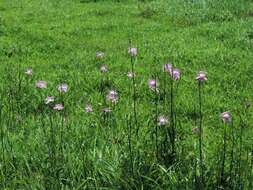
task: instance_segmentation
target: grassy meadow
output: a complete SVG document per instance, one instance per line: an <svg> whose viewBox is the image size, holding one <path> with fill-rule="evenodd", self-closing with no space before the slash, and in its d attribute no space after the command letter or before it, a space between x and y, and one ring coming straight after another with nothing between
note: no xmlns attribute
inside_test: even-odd
<svg viewBox="0 0 253 190"><path fill-rule="evenodd" d="M0 0L0 6L0 189L9 190L47 189L52 190L112 189L161 190L209 190L220 189L253 190L253 24L253 0L103 0Z"/></svg>

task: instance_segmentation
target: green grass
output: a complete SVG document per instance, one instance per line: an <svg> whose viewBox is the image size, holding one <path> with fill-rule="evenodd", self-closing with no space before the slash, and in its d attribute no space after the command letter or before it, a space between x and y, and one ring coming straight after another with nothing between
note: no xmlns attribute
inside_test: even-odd
<svg viewBox="0 0 253 190"><path fill-rule="evenodd" d="M253 2L249 0L166 0L147 1L127 0L116 1L98 0L97 2L85 0L1 0L0 5L0 52L1 94L0 98L1 110L0 122L1 128L0 189L198 189L199 176L198 159L198 137L191 132L198 119L198 87L195 78L197 71L202 70L208 71L208 81L204 84L203 95L203 133L205 172L205 189L216 189L224 127L219 117L220 112L229 110L232 115L236 138L234 167L232 172L234 176L231 183L229 168L231 144L228 145L228 156L225 169L226 180L219 185L222 189L252 189L253 173L253 152L252 107L245 109L245 101L253 102ZM175 67L180 68L182 74L175 97L177 120L177 154L175 160L156 158L154 148L154 134L156 123L155 106L158 102L158 112L170 116L169 88L166 89L166 102L162 98L156 101L146 82L157 73L162 90L164 78L162 67L165 62L172 62ZM131 166L128 143L129 129L128 120L132 120L132 84L125 74L131 69L131 62L127 52L130 40L138 49L138 56L136 64L137 114L140 127L140 134L138 138L133 134L133 172ZM57 102L62 101L55 87L62 82L68 83L70 90L64 95L65 113L56 113L40 103L47 94L57 96ZM101 112L104 102L104 95L111 87L119 92L119 101L105 122ZM102 62L108 65L106 90L99 93L102 77L96 57L96 51L106 52ZM48 80L48 88L39 92L35 87L36 80ZM88 114L83 111L85 103L92 103L94 112ZM27 67L33 67L33 76L29 79L23 74ZM240 141L242 136L242 155L239 159ZM162 139L165 131L159 127L159 134Z"/></svg>

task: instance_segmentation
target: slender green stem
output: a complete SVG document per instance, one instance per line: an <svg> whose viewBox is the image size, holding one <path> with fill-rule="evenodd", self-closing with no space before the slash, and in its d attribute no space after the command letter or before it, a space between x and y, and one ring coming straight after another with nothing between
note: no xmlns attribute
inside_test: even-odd
<svg viewBox="0 0 253 190"><path fill-rule="evenodd" d="M131 56L131 70L133 75L132 78L133 94L133 108L134 120L136 131L136 135L137 139L139 135L139 130L137 118L136 102L136 89L135 74L135 66L134 68L135 61L135 57Z"/></svg>
<svg viewBox="0 0 253 190"><path fill-rule="evenodd" d="M231 156L230 169L229 171L230 175L230 183L232 186L233 188L234 178L233 170L234 168L234 153L235 141L235 137L234 130L233 121L231 121L231 131L232 141L231 154L230 152Z"/></svg>
<svg viewBox="0 0 253 190"><path fill-rule="evenodd" d="M5 156L5 152L4 137L4 125L2 121L2 105L0 105L0 119L1 135L1 140L2 150L2 154L3 170L3 190L5 187L5 175L6 175L5 171L6 163Z"/></svg>
<svg viewBox="0 0 253 190"><path fill-rule="evenodd" d="M223 140L223 147L222 162L221 166L220 179L220 183L218 184L222 184L224 181L225 164L226 160L226 147L227 135L226 130L227 126L225 123L224 127Z"/></svg>
<svg viewBox="0 0 253 190"><path fill-rule="evenodd" d="M159 152L158 139L158 121L157 123L158 117L158 99L157 84L157 74L155 74L155 82L156 80L155 85L155 92L154 90L155 96L155 121L156 119L155 124L155 137L156 139L155 138L156 144L156 156L157 160L159 156Z"/></svg>
<svg viewBox="0 0 253 190"><path fill-rule="evenodd" d="M172 76L171 78L171 82L170 97L170 111L171 127L172 132L171 136L172 152L174 154L176 153L175 146L175 130L174 115L174 82Z"/></svg>
<svg viewBox="0 0 253 190"><path fill-rule="evenodd" d="M130 115L130 120L128 117L128 115L126 119L128 128L129 129L128 134L128 143L130 158L131 170L132 174L134 173L133 162L132 147L132 128L131 117Z"/></svg>
<svg viewBox="0 0 253 190"><path fill-rule="evenodd" d="M203 116L202 115L202 88L201 90L202 85L200 81L199 81L198 85L199 97L199 153L200 167L201 183L201 188L204 188L204 183L205 185L204 178L204 174L203 157L202 147L203 141L203 137L202 120Z"/></svg>

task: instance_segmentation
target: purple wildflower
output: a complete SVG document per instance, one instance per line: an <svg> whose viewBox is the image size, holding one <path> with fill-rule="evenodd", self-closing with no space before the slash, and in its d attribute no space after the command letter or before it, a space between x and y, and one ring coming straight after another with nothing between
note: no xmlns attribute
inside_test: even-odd
<svg viewBox="0 0 253 190"><path fill-rule="evenodd" d="M128 53L132 56L135 57L133 56L137 56L137 48L133 47L131 47L128 49Z"/></svg>
<svg viewBox="0 0 253 190"><path fill-rule="evenodd" d="M158 124L159 126L163 126L167 124L168 123L168 119L164 116L162 115L158 117Z"/></svg>
<svg viewBox="0 0 253 190"><path fill-rule="evenodd" d="M36 87L42 89L47 88L47 82L42 80L40 80L36 82Z"/></svg>
<svg viewBox="0 0 253 190"><path fill-rule="evenodd" d="M135 75L136 74L130 71L127 73L127 77L129 78L133 78Z"/></svg>
<svg viewBox="0 0 253 190"><path fill-rule="evenodd" d="M158 84L156 80L154 79L149 79L148 81L148 85L151 90L158 91L158 87L157 89L158 85Z"/></svg>
<svg viewBox="0 0 253 190"><path fill-rule="evenodd" d="M168 63L167 63L163 65L163 68L164 72L167 72L171 74L172 70L172 64Z"/></svg>
<svg viewBox="0 0 253 190"><path fill-rule="evenodd" d="M222 113L221 112L220 116L222 120L226 123L231 121L231 117L230 112L227 111Z"/></svg>
<svg viewBox="0 0 253 190"><path fill-rule="evenodd" d="M68 85L64 83L59 85L58 84L58 88L57 86L58 91L62 93L66 93L68 90Z"/></svg>
<svg viewBox="0 0 253 190"><path fill-rule="evenodd" d="M57 104L55 104L53 108L54 110L59 111L63 110L64 109L64 105L61 103Z"/></svg>
<svg viewBox="0 0 253 190"><path fill-rule="evenodd" d="M199 71L196 77L196 80L201 81L206 81L207 79L207 73L204 71Z"/></svg>
<svg viewBox="0 0 253 190"><path fill-rule="evenodd" d="M54 102L55 97L53 96L49 96L45 98L45 104L50 104L48 103Z"/></svg>
<svg viewBox="0 0 253 190"><path fill-rule="evenodd" d="M118 101L118 95L117 91L113 90L110 90L107 95L106 97L108 101L112 101L110 102L115 103Z"/></svg>
<svg viewBox="0 0 253 190"><path fill-rule="evenodd" d="M179 69L175 68L176 69L172 69L172 78L175 80L179 80L180 78L180 74L181 74Z"/></svg>

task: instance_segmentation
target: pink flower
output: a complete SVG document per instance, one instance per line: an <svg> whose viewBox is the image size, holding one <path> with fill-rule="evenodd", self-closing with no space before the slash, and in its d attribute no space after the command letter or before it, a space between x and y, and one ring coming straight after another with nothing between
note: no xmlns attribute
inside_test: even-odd
<svg viewBox="0 0 253 190"><path fill-rule="evenodd" d="M201 81L206 81L207 79L207 73L204 71L199 71L196 77L196 80Z"/></svg>
<svg viewBox="0 0 253 190"><path fill-rule="evenodd" d="M136 75L132 72L130 70L127 74L128 79L129 78L132 78Z"/></svg>
<svg viewBox="0 0 253 190"><path fill-rule="evenodd" d="M231 121L231 117L230 112L227 111L220 114L221 119L225 122L230 122Z"/></svg>
<svg viewBox="0 0 253 190"><path fill-rule="evenodd" d="M84 110L85 110L86 113L92 112L93 110L91 105L86 105Z"/></svg>
<svg viewBox="0 0 253 190"><path fill-rule="evenodd" d="M149 79L148 81L148 85L151 90L158 91L158 87L157 89L158 85L158 84L156 80L154 79Z"/></svg>
<svg viewBox="0 0 253 190"><path fill-rule="evenodd" d="M175 80L179 80L180 78L181 73L179 69L175 68L173 68L172 64L168 63L166 65L165 63L163 67L164 71L165 72L169 73L171 77Z"/></svg>
<svg viewBox="0 0 253 190"><path fill-rule="evenodd" d="M104 53L100 51L99 51L97 52L96 53L96 57L99 59L104 57Z"/></svg>
<svg viewBox="0 0 253 190"><path fill-rule="evenodd" d="M49 96L45 98L45 104L50 104L48 103L54 102L55 97L53 96Z"/></svg>
<svg viewBox="0 0 253 190"><path fill-rule="evenodd" d="M128 48L128 53L132 56L137 56L137 48L133 47L129 47L131 48Z"/></svg>
<svg viewBox="0 0 253 190"><path fill-rule="evenodd" d="M108 71L108 67L105 65L101 65L100 70L100 71L104 73Z"/></svg>
<svg viewBox="0 0 253 190"><path fill-rule="evenodd" d="M166 72L171 73L172 71L172 64L168 63L167 63L165 64L164 64L163 68L164 72Z"/></svg>
<svg viewBox="0 0 253 190"><path fill-rule="evenodd" d="M180 78L180 70L176 68L174 69L172 69L172 78L175 80L179 80Z"/></svg>
<svg viewBox="0 0 253 190"><path fill-rule="evenodd" d="M66 93L68 90L68 85L64 83L59 85L58 84L58 88L57 86L59 92L64 93Z"/></svg>
<svg viewBox="0 0 253 190"><path fill-rule="evenodd" d="M26 75L31 76L32 74L32 70L33 72L32 68L27 68L25 72Z"/></svg>
<svg viewBox="0 0 253 190"><path fill-rule="evenodd" d="M55 104L53 108L54 110L59 111L63 110L64 109L64 105L61 103L57 104Z"/></svg>
<svg viewBox="0 0 253 190"><path fill-rule="evenodd" d="M116 103L118 99L118 93L114 90L110 90L107 95L106 97L108 101L111 101L112 103Z"/></svg>
<svg viewBox="0 0 253 190"><path fill-rule="evenodd" d="M112 111L110 108L106 107L107 108L103 108L103 112L106 113L108 113Z"/></svg>
<svg viewBox="0 0 253 190"><path fill-rule="evenodd" d="M158 124L159 126L163 126L167 124L168 123L168 119L164 116L162 115L158 117Z"/></svg>
<svg viewBox="0 0 253 190"><path fill-rule="evenodd" d="M47 88L47 82L42 80L40 80L36 82L36 87L42 89Z"/></svg>

